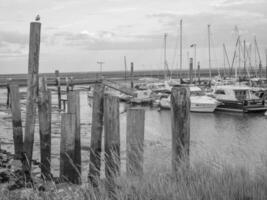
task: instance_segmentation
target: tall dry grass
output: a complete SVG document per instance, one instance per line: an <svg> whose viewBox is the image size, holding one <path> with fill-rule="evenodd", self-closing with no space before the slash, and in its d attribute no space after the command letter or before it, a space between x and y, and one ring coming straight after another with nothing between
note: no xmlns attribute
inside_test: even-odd
<svg viewBox="0 0 267 200"><path fill-rule="evenodd" d="M80 186L76 186L68 184L57 185L50 182L47 183L48 187L47 191L43 192L31 189L12 192L2 189L0 195L1 199L49 199L76 200L85 199L100 200L104 199L133 200L214 200L256 200L258 199L263 200L267 199L267 170L265 169L258 170L252 174L247 170L242 168L235 168L227 166L223 167L220 170L201 164L189 168L185 165L181 165L175 177L169 171L161 170L152 170L139 178L122 176L115 180L115 185L113 193L110 193L105 186L106 184L104 180L99 180L99 188L94 188L89 184L84 184Z"/></svg>

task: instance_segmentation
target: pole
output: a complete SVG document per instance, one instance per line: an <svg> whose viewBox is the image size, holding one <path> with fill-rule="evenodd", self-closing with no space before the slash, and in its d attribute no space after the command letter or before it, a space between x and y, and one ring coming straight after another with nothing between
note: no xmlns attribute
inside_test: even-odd
<svg viewBox="0 0 267 200"><path fill-rule="evenodd" d="M80 129L80 95L79 91L70 91L67 96L68 108L68 112L69 114L73 114L75 117L75 124L74 143L75 141L74 148L74 154L73 163L76 169L75 172L73 182L77 184L80 184L81 182L81 148Z"/></svg>
<svg viewBox="0 0 267 200"><path fill-rule="evenodd" d="M39 62L40 40L41 27L41 23L37 22L31 22L30 27L30 37L29 48L28 71L27 92L26 115L25 129L24 144L24 151L28 160L32 159L33 148L34 138L34 134L36 114L36 102L38 94L38 82ZM24 164L24 166L28 168L27 170L30 170L31 166L30 162Z"/></svg>
<svg viewBox="0 0 267 200"><path fill-rule="evenodd" d="M266 70L265 68L266 72L265 70L266 80L267 78L267 49L265 49L266 63Z"/></svg>
<svg viewBox="0 0 267 200"><path fill-rule="evenodd" d="M164 36L164 78L166 81L167 77L167 68L166 53L166 47L167 43L166 45L167 41L167 33L165 33Z"/></svg>
<svg viewBox="0 0 267 200"><path fill-rule="evenodd" d="M194 83L193 82L193 58L190 58L190 63L189 70L189 74L190 84Z"/></svg>
<svg viewBox="0 0 267 200"><path fill-rule="evenodd" d="M119 105L119 101L118 97L113 96L109 94L105 94L104 97L104 133L105 143L104 141L105 147L105 174L107 181L107 189L110 193L110 195L114 195L115 189L115 178L120 175L120 126Z"/></svg>
<svg viewBox="0 0 267 200"><path fill-rule="evenodd" d="M209 77L211 83L211 58L210 43L210 25L208 25L208 46L209 60Z"/></svg>
<svg viewBox="0 0 267 200"><path fill-rule="evenodd" d="M124 73L125 77L125 82L127 78L127 73L126 75L127 71L127 67L126 56L124 56L124 61L125 71L125 75Z"/></svg>
<svg viewBox="0 0 267 200"><path fill-rule="evenodd" d="M145 110L141 108L132 108L127 110L127 124L126 145L126 167L127 175L130 176L139 176L143 175L143 164L144 156L143 158L144 148L144 139L145 117Z"/></svg>
<svg viewBox="0 0 267 200"><path fill-rule="evenodd" d="M105 88L103 84L96 84L94 88L93 103L92 117L91 136L91 146L90 157L89 170L88 179L92 184L96 188L100 179L101 162L102 142L103 119L103 114L104 110L103 106L104 96L104 88Z"/></svg>
<svg viewBox="0 0 267 200"><path fill-rule="evenodd" d="M41 167L40 165L42 177L46 179L44 180L49 180L52 178L50 173L51 165L50 166L51 160L51 110L52 112L51 103L51 92L47 90L45 81L44 77L41 77L40 80L39 98L38 105L39 125L40 142L41 160Z"/></svg>
<svg viewBox="0 0 267 200"><path fill-rule="evenodd" d="M182 24L183 22L181 18L180 23L180 71L179 76L180 74L180 80L182 77L182 73L181 75L182 71L182 43L183 45L182 40Z"/></svg>
<svg viewBox="0 0 267 200"><path fill-rule="evenodd" d="M200 77L200 62L198 62L198 68L197 66L198 70L198 80L199 86L201 82Z"/></svg>
<svg viewBox="0 0 267 200"><path fill-rule="evenodd" d="M244 39L244 55L243 53L244 61L244 77L246 73L246 42Z"/></svg>
<svg viewBox="0 0 267 200"><path fill-rule="evenodd" d="M134 68L134 64L135 63L131 62L131 86L132 90L134 87L133 78Z"/></svg>
<svg viewBox="0 0 267 200"><path fill-rule="evenodd" d="M171 115L172 137L172 168L173 176L175 177L179 169L181 164L185 162L187 164L189 164L189 157L190 135L190 92L188 87L174 87L172 88L171 99Z"/></svg>
<svg viewBox="0 0 267 200"><path fill-rule="evenodd" d="M23 151L23 137L22 122L21 118L20 101L20 96L19 89L18 85L16 85L12 83L12 84L9 85L10 90L11 104L12 119L13 133L14 147L14 151L17 156L21 156L21 154Z"/></svg>

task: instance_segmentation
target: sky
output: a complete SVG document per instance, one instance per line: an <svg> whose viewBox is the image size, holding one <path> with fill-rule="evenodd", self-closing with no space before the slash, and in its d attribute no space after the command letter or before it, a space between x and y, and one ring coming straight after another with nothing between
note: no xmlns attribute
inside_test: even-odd
<svg viewBox="0 0 267 200"><path fill-rule="evenodd" d="M190 44L196 44L196 60L200 62L202 68L208 68L208 33L207 24L211 25L211 52L212 68L223 67L223 51L222 46L224 42L231 61L233 57L234 47L237 37L237 26L242 40L246 40L247 47L252 43L251 56L251 63L258 64L258 59L255 59L254 38L256 36L262 61L265 66L265 49L267 49L267 0L133 0L0 0L0 64L1 74L10 73L27 73L28 66L29 32L30 23L38 13L41 17L41 23L40 72L53 72L57 69L63 72L72 72L99 71L98 61L103 61L103 71L124 70L124 56L126 56L127 68L133 61L136 70L163 69L163 44L164 33L167 33L167 58L169 69L179 69L179 60L180 32L179 21L183 20L183 52L182 69L188 69L188 57L194 57L194 48L190 48Z"/></svg>

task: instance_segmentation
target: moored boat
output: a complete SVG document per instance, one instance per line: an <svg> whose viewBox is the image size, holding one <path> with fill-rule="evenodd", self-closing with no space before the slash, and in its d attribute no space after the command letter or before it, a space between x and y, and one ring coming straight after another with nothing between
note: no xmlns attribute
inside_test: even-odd
<svg viewBox="0 0 267 200"><path fill-rule="evenodd" d="M267 110L267 107L265 107L265 102L253 93L251 88L246 86L237 86L231 85L233 86L219 86L215 87L213 94L214 96L221 104L217 106L216 110L226 111L237 112L263 112Z"/></svg>
<svg viewBox="0 0 267 200"><path fill-rule="evenodd" d="M204 93L199 87L195 86L190 86L190 99L191 103L190 110L192 112L214 112L219 102L213 98L206 95ZM170 96L166 97L168 98L161 98L160 103L160 107L164 109L169 109L171 108L170 101Z"/></svg>

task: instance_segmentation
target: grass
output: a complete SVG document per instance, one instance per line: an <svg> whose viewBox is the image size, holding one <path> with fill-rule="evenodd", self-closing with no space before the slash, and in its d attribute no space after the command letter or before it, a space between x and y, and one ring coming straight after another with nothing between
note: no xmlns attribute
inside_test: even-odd
<svg viewBox="0 0 267 200"><path fill-rule="evenodd" d="M115 181L116 187L114 191L114 197L109 194L102 179L100 181L100 185L98 188L94 188L89 184L85 184L78 186L67 184L56 185L52 183L47 184L51 187L45 192L41 192L30 189L10 192L1 188L0 199L48 199L77 200L84 199L101 200L107 199L130 200L201 200L248 200L267 199L267 170L257 170L254 174L250 174L248 170L242 168L224 167L219 170L202 164L189 168L185 166L181 166L175 177L170 174L172 173L164 170L158 171L152 171L143 175L141 178L128 178L124 176L120 177Z"/></svg>

